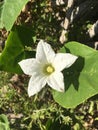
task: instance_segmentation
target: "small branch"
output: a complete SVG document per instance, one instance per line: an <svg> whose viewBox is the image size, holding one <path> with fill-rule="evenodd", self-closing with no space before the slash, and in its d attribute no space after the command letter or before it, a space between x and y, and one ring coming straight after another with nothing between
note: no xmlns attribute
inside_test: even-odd
<svg viewBox="0 0 98 130"><path fill-rule="evenodd" d="M67 7L66 15L65 19L63 23L61 23L61 25L66 31L68 29L70 22L70 20L71 14L73 10L74 0L68 0Z"/></svg>
<svg viewBox="0 0 98 130"><path fill-rule="evenodd" d="M98 41L96 42L95 42L94 46L95 44L95 49L98 50Z"/></svg>
<svg viewBox="0 0 98 130"><path fill-rule="evenodd" d="M66 34L67 34L70 23L70 19L73 8L74 2L74 0L68 0L67 7L66 16L64 22L61 23L61 25L63 28L61 35L59 39L59 41L63 44L66 40L67 42Z"/></svg>
<svg viewBox="0 0 98 130"><path fill-rule="evenodd" d="M94 1L90 0L86 0L86 1L76 6L73 10L71 16L71 22L75 21L73 22L77 21L78 18L79 20L82 19L86 18L87 20L87 18L92 16L94 13L95 12L96 12L98 5L98 0L92 0Z"/></svg>
<svg viewBox="0 0 98 130"><path fill-rule="evenodd" d="M56 5L61 5L65 4L64 0L56 0Z"/></svg>
<svg viewBox="0 0 98 130"><path fill-rule="evenodd" d="M67 36L66 38L67 31L66 30L62 30L61 35L59 39L59 41L63 44L66 40L67 42Z"/></svg>
<svg viewBox="0 0 98 130"><path fill-rule="evenodd" d="M87 46L94 48L92 49L98 50L98 41L94 41L92 42L86 43L86 45L89 45Z"/></svg>
<svg viewBox="0 0 98 130"><path fill-rule="evenodd" d="M67 3L66 0L51 0L51 3L53 7L63 5ZM67 1L68 1L69 0L67 0Z"/></svg>
<svg viewBox="0 0 98 130"><path fill-rule="evenodd" d="M65 33L68 33L69 26L74 23L78 20L80 21L81 20L85 20L91 18L89 17L93 17L94 13L98 12L97 10L98 8L98 0L92 0L94 1L90 0L82 1L77 0L79 1L75 0L68 0L66 14L66 16L64 20L61 24L61 26L65 29L63 29L59 40L62 44L67 41L65 40L67 39L65 35L67 34ZM98 32L98 20L92 27L89 31L88 29L88 34L90 38L94 37Z"/></svg>
<svg viewBox="0 0 98 130"><path fill-rule="evenodd" d="M98 34L98 21L97 19L96 23L94 23L90 29L88 31L89 37L92 38L96 35Z"/></svg>

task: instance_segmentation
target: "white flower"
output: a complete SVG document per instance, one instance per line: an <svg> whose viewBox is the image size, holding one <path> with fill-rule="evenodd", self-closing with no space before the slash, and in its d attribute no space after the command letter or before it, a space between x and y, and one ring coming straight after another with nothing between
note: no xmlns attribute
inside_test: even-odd
<svg viewBox="0 0 98 130"><path fill-rule="evenodd" d="M68 68L69 67L76 61L77 58L78 57L68 53L59 53L55 54L55 53L49 44L48 44L42 40L38 43L36 55L36 58L32 58L24 60L22 60L19 64L22 69L24 73L31 76L28 87L28 92L29 96L31 96L39 92L46 84L46 83L52 88L58 91L63 92L64 92L64 81L63 74L61 72L64 68Z"/></svg>

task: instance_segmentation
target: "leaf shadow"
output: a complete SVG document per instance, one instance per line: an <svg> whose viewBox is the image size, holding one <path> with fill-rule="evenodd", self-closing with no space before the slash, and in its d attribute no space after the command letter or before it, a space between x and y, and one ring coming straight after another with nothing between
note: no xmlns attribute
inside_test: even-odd
<svg viewBox="0 0 98 130"><path fill-rule="evenodd" d="M78 91L79 87L79 77L81 73L82 69L83 70L85 62L85 59L83 57L79 56L75 63L70 67L66 69L63 70L65 85L65 91L67 91L70 86L73 85L76 91ZM67 49L66 49L69 54L69 52L68 47Z"/></svg>

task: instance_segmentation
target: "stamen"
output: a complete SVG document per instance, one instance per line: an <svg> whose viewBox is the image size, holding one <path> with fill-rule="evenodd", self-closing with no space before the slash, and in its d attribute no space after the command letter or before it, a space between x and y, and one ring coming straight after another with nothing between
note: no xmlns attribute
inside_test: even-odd
<svg viewBox="0 0 98 130"><path fill-rule="evenodd" d="M48 66L46 69L46 70L48 73L52 73L54 70L55 69L51 66Z"/></svg>
<svg viewBox="0 0 98 130"><path fill-rule="evenodd" d="M50 64L46 64L48 65L45 65L44 70L43 70L45 74L49 75L55 71L54 67Z"/></svg>

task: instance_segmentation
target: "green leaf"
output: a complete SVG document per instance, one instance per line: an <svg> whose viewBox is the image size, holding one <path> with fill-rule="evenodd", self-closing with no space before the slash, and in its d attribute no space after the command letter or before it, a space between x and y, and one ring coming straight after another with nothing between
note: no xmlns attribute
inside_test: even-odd
<svg viewBox="0 0 98 130"><path fill-rule="evenodd" d="M65 124L67 125L61 124L60 124L59 120L56 120L52 119L54 120L50 119L46 122L46 130L71 130L71 125L69 124L70 125Z"/></svg>
<svg viewBox="0 0 98 130"><path fill-rule="evenodd" d="M65 92L63 93L58 92L54 91L53 94L53 96L56 102L57 102L62 106L66 108L71 108L75 107L86 100L87 99L94 95L98 93L98 60L98 51L97 51L82 44L75 42L68 42L61 50L61 52L68 52L78 56L78 58L76 62L69 68L64 70L63 72L64 74L65 88Z"/></svg>
<svg viewBox="0 0 98 130"><path fill-rule="evenodd" d="M22 9L28 1L29 0L5 0L2 2L0 2L0 28L3 28L4 27L8 30L10 30L12 27L15 21Z"/></svg>
<svg viewBox="0 0 98 130"><path fill-rule="evenodd" d="M6 116L7 115L1 114L0 117L0 130L10 130L10 128L8 120Z"/></svg>
<svg viewBox="0 0 98 130"><path fill-rule="evenodd" d="M22 60L23 59L24 59L28 58L33 57L35 56L35 52L34 51L30 51L25 48L28 47L29 45L29 47L33 45L34 42L33 41L32 37L34 34L34 32L33 32L31 27L27 28L29 27L18 26L16 27L14 27L12 31L10 33L6 42L5 47L1 55L0 56L0 70L2 70L14 73L22 73L22 69L21 71L19 64L18 66L18 62Z"/></svg>

